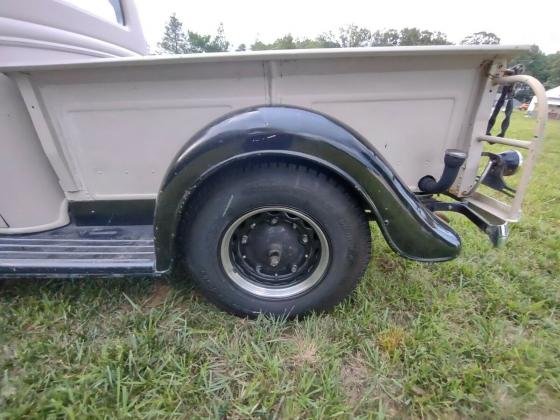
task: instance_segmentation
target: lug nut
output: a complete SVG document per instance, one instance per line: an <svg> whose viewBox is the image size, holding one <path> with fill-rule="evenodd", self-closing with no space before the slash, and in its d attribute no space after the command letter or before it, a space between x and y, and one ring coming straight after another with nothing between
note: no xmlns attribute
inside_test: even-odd
<svg viewBox="0 0 560 420"><path fill-rule="evenodd" d="M244 244L246 244L248 241L248 237L247 235L243 235L241 239L241 243Z"/></svg>
<svg viewBox="0 0 560 420"><path fill-rule="evenodd" d="M301 239L302 243L307 244L309 241L308 235L304 234L305 235L302 235Z"/></svg>
<svg viewBox="0 0 560 420"><path fill-rule="evenodd" d="M273 226L274 225L278 223L278 219L277 217L272 217L274 218L271 218L270 222Z"/></svg>
<svg viewBox="0 0 560 420"><path fill-rule="evenodd" d="M293 273L295 273L296 272L298 267L297 266L295 263L293 266L292 264L291 271Z"/></svg>
<svg viewBox="0 0 560 420"><path fill-rule="evenodd" d="M250 228L253 229L256 227L256 223L254 221L252 224L251 222Z"/></svg>

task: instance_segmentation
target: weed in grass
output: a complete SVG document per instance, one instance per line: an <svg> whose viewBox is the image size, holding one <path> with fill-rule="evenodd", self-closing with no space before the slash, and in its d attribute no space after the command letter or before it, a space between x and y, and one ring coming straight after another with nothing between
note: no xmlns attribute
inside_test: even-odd
<svg viewBox="0 0 560 420"><path fill-rule="evenodd" d="M380 332L377 336L377 340L381 349L390 355L394 355L396 352L404 347L406 338L406 333L403 328L397 326L393 326Z"/></svg>

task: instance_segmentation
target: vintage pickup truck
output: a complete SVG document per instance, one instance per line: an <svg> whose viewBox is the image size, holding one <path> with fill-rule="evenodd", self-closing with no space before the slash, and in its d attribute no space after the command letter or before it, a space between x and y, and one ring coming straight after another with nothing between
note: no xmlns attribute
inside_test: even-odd
<svg viewBox="0 0 560 420"><path fill-rule="evenodd" d="M461 238L439 215L439 211L457 211L471 220L498 246L507 238L507 223L519 220L523 198L542 141L546 117L546 95L538 80L508 70L506 61L527 48L518 46L451 46L341 49L150 56L132 0L71 1L67 0L3 0L0 4L0 277L47 277L161 275L181 264L209 299L232 313L249 316L259 313L296 315L330 308L351 292L366 269L371 251L369 221L375 221L390 247L402 257L425 262L447 261L460 254ZM530 141L494 136L487 132L488 119L500 85L510 88L513 83L528 83L539 99L535 135ZM485 142L526 149L523 170L514 189L503 180L521 167L522 155L518 151L484 152ZM482 191L483 186L511 196L505 203Z"/></svg>

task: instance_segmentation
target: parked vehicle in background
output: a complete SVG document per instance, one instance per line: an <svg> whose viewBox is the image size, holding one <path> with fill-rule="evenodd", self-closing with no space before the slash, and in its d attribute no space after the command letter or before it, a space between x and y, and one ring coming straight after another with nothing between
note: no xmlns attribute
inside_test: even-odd
<svg viewBox="0 0 560 420"><path fill-rule="evenodd" d="M330 308L352 291L368 264L371 249L369 221L375 221L393 251L416 261L445 261L457 257L462 244L457 233L434 212L459 211L485 232L496 246L505 243L508 223L520 220L522 202L542 139L546 120L546 95L537 79L507 72L507 60L527 48L516 46L411 47L228 53L181 56L140 56L148 51L132 0L106 0L111 12L100 18L73 2L58 0L3 1L0 5L0 76L2 154L0 158L0 277L123 275L161 275L184 263L193 280L214 303L240 316L262 313L296 315ZM527 82L539 99L535 137L529 141L486 135L487 122L497 86ZM518 152L485 153L484 143L501 144L526 150L524 169L515 190L504 180L520 168L523 156ZM512 197L507 204L481 192L482 185ZM439 193L450 200L439 201Z"/></svg>
<svg viewBox="0 0 560 420"><path fill-rule="evenodd" d="M560 85L545 92L547 105L548 109L548 118L551 119L560 120ZM532 99L528 106L527 111L530 116L537 116L539 108L539 97L535 95Z"/></svg>

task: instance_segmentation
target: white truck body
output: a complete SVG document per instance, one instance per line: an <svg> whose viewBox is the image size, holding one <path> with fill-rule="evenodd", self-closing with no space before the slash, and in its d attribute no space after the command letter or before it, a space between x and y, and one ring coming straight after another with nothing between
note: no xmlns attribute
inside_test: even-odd
<svg viewBox="0 0 560 420"><path fill-rule="evenodd" d="M5 0L0 6L0 238L49 231L72 224L72 212L68 209L74 204L152 201L157 208L164 181L173 161L189 151L186 144L227 116L260 106L301 108L341 123L359 135L371 152L382 156L408 191L420 195L419 180L427 175L437 179L444 170L443 155L450 148L467 155L446 193L480 211L499 225L519 219L522 200L543 133L545 118L541 116L533 142L500 139L486 135L486 127L498 86L520 81L529 83L539 97L545 96L541 85L529 76L507 76L507 61L528 48L523 46L451 46L335 49L198 54L178 56L141 56L148 52L133 2L112 0L117 22L107 22L63 0L35 0L27 2ZM486 140L529 149L529 159L513 202L507 205L478 193L480 157ZM547 100L539 100L539 106L545 109ZM301 121L292 121L296 131Z"/></svg>
<svg viewBox="0 0 560 420"><path fill-rule="evenodd" d="M473 188L483 145L475 139L485 132L488 115L497 92L486 72L505 66L508 58L520 51L523 47L449 47L445 46L245 53L201 54L187 56L118 58L58 64L17 65L0 67L10 80L2 84L13 93L19 90L22 98L10 102L10 119L3 124L1 135L10 154L1 154L0 177L13 191L0 192L16 198L2 202L1 215L11 226L2 228L6 233L36 230L68 223L64 201L154 199L169 163L185 142L211 122L230 112L255 105L270 104L293 105L323 112L354 128L378 149L412 190L417 191L418 180L427 173L437 177L442 171L444 149L466 150L469 157L453 188L459 197ZM24 165L13 157L13 152L24 148L42 164ZM41 210L24 205L30 197L42 196ZM13 185L14 176L21 184Z"/></svg>

